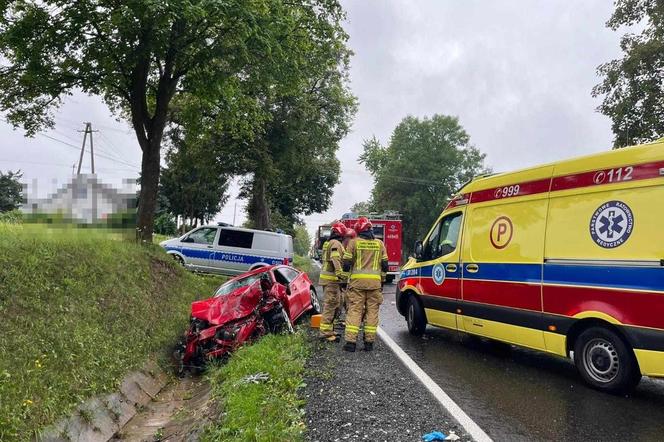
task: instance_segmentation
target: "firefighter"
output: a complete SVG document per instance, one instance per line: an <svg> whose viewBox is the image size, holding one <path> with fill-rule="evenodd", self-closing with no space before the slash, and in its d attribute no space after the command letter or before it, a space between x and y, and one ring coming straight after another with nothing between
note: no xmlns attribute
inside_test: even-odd
<svg viewBox="0 0 664 442"><path fill-rule="evenodd" d="M334 332L333 324L337 308L339 307L341 300L341 284L345 282L346 276L343 270L342 263L342 258L345 251L341 242L346 232L346 228L344 224L337 222L332 225L329 239L323 246L322 266L320 276L320 283L323 288L323 310L320 325L320 335L321 339L331 342L338 342L339 338Z"/></svg>
<svg viewBox="0 0 664 442"><path fill-rule="evenodd" d="M338 322L345 327L345 317L347 310L346 294L347 290L347 284L343 283L341 286L340 304L339 305L336 316L338 318ZM352 228L347 228L342 244L345 250L352 239L357 237L356 231Z"/></svg>
<svg viewBox="0 0 664 442"><path fill-rule="evenodd" d="M343 256L343 268L345 272L350 272L347 293L348 310L346 317L345 340L344 350L352 352L356 351L356 342L361 321L364 315L364 351L372 351L377 331L379 308L383 301L382 288L383 275L388 269L388 259L386 249L382 241L374 238L371 222L365 217L360 217L354 227L358 237L350 241L348 247Z"/></svg>

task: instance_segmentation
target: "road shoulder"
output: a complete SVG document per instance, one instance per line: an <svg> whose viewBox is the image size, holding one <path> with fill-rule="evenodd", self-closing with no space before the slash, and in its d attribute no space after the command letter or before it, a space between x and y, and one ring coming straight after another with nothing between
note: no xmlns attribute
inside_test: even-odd
<svg viewBox="0 0 664 442"><path fill-rule="evenodd" d="M378 339L374 352L363 352L360 344L356 353L343 352L340 344L316 342L311 356L307 364L306 386L305 390L306 404L307 440L314 441L370 440L375 441L421 441L421 436L432 431L440 431L446 434L453 432L463 440L472 440L469 436L420 382L401 362L382 341Z"/></svg>

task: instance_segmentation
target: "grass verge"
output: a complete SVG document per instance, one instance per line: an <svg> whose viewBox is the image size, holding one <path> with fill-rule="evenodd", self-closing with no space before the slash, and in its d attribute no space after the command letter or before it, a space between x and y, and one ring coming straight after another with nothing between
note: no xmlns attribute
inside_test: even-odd
<svg viewBox="0 0 664 442"><path fill-rule="evenodd" d="M224 415L219 423L208 428L202 439L206 442L219 441L302 441L305 428L304 419L304 402L299 396L299 389L305 386L304 381L305 365L309 349L306 335L301 331L291 335L268 335L254 345L241 348L232 356L227 364L211 367L208 373L214 396L220 403ZM258 373L268 373L269 381L259 383L243 382L246 377Z"/></svg>
<svg viewBox="0 0 664 442"><path fill-rule="evenodd" d="M95 230L49 229L42 226L0 224L0 368L0 440L29 440L42 428L69 414L82 401L98 394L114 391L126 373L141 366L150 354L166 353L187 325L191 300L209 296L220 282L221 278L197 276L177 267L162 250L154 246L141 246Z"/></svg>

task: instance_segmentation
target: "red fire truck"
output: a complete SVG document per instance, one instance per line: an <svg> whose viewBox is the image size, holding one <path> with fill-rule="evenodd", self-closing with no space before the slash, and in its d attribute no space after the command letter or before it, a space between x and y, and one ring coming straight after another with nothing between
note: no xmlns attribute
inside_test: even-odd
<svg viewBox="0 0 664 442"><path fill-rule="evenodd" d="M390 283L394 280L395 276L399 274L402 257L402 223L400 214L393 212L387 212L382 214L372 214L366 215L373 225L373 232L375 237L382 240L385 244L388 255L388 266L389 270L385 282ZM331 224L319 226L314 245L314 257L318 259L322 256L322 247L324 243L329 237ZM341 222L349 228L353 228L360 215L353 213L347 213L342 216Z"/></svg>

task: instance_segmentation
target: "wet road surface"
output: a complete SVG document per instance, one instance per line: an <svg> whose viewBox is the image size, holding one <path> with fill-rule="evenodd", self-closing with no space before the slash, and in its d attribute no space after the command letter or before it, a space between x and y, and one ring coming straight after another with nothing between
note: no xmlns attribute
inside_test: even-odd
<svg viewBox="0 0 664 442"><path fill-rule="evenodd" d="M495 440L557 440L609 440L664 441L664 381L644 378L631 397L618 397L592 390L584 385L570 361L536 352L514 347L428 326L424 337L418 338L408 334L405 320L397 311L393 303L396 285L385 285L384 303L381 309L381 326L428 375L487 433Z"/></svg>

